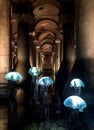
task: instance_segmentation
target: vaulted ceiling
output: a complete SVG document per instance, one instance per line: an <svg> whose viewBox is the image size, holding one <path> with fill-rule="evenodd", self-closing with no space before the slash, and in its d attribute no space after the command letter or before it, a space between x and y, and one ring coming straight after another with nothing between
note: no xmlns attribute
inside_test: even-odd
<svg viewBox="0 0 94 130"><path fill-rule="evenodd" d="M63 55L62 45L63 43L63 24L67 22L72 21L74 20L75 6L74 1L72 0L50 0L52 1L44 0L12 0L11 3L11 15L12 31L11 31L15 40L15 43L17 43L17 22L20 21L25 21L29 23L29 31L30 41L31 39L33 40L32 45L32 51L34 56L36 53L36 47L39 51L39 55L45 57L44 60L44 68L48 68L51 69L52 59L54 54L54 59L57 59L58 57L57 63L58 65L57 70L60 66L60 63L62 59ZM36 66L36 61L34 61L34 57L32 55L33 60L31 64L33 65L35 63ZM61 47L61 51L60 49ZM58 54L59 52L59 56Z"/></svg>

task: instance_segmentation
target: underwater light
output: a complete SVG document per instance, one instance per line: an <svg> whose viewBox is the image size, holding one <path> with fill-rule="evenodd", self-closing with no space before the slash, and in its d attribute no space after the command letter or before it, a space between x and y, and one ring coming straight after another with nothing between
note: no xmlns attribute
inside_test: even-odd
<svg viewBox="0 0 94 130"><path fill-rule="evenodd" d="M31 67L29 70L29 74L32 76L38 76L40 74L40 70L36 67Z"/></svg>
<svg viewBox="0 0 94 130"><path fill-rule="evenodd" d="M70 87L84 87L85 86L83 81L78 78L76 78L72 80L70 84Z"/></svg>
<svg viewBox="0 0 94 130"><path fill-rule="evenodd" d="M54 82L52 78L48 76L44 77L43 77L38 80L38 85L45 86L49 86L53 84Z"/></svg>
<svg viewBox="0 0 94 130"><path fill-rule="evenodd" d="M6 79L12 81L18 81L22 79L23 78L21 74L17 72L8 72L5 76Z"/></svg>
<svg viewBox="0 0 94 130"><path fill-rule="evenodd" d="M81 112L83 112L84 108L88 107L87 106L87 104L81 97L77 96L70 96L64 100L64 105L67 107L69 107L73 109L77 109Z"/></svg>

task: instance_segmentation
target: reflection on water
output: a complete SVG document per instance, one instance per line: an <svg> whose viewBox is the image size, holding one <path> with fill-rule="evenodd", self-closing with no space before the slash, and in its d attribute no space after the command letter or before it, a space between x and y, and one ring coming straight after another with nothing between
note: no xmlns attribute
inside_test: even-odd
<svg viewBox="0 0 94 130"><path fill-rule="evenodd" d="M61 105L61 103L58 96L54 93L52 95L49 91L48 101L49 107L49 120L46 120L45 113L44 105L42 101L41 96L39 100L39 101L35 103L35 102L31 100L28 102L25 98L25 102L21 104L16 102L14 102L11 111L9 108L9 103L4 103L7 105L0 105L0 130L80 130L87 130L83 128L85 127L84 126L82 122L82 115L80 118L79 122L77 122L76 121L76 117L74 112L71 113L71 111L63 106L63 102ZM81 127L79 129L72 127L78 125L74 125L75 121L77 124L80 123L80 124ZM73 115L69 118L70 114ZM72 122L74 119L74 123ZM69 129L70 127L71 127L71 129ZM69 127L67 126L71 126Z"/></svg>
<svg viewBox="0 0 94 130"><path fill-rule="evenodd" d="M12 113L9 114L8 126L8 130L61 130L62 127L62 130L66 129L64 127L64 125L60 125L59 126L58 121L59 123L62 118L62 113L60 113L60 112L57 107L59 106L56 105L56 101L55 104L49 104L49 118L50 116L49 120L46 120L44 109L42 104L38 103L35 105L36 104L31 104L31 107L28 107L24 106L24 112L22 108L21 107L22 111L21 110L19 115L18 110L18 109L20 109L15 106L16 110L15 108L13 112L12 110ZM62 122L61 124L63 124L63 119Z"/></svg>
<svg viewBox="0 0 94 130"><path fill-rule="evenodd" d="M14 99L16 99L13 103L10 110L9 108L7 113L8 117L7 130L61 130L65 130L64 125L63 117L63 113L61 109L61 103L59 97L53 92L49 90L49 93L47 97L47 104L44 103L44 96L42 92L40 93L43 95L40 95L37 102L31 99L29 101L26 99L24 99L24 102L20 102L23 100L19 100L20 98L19 96ZM45 112L47 108L49 113L49 118L46 118L47 115L45 115ZM1 130L5 130L7 129L0 129ZM62 123L60 123L61 121L62 119ZM49 105L49 110L48 108Z"/></svg>

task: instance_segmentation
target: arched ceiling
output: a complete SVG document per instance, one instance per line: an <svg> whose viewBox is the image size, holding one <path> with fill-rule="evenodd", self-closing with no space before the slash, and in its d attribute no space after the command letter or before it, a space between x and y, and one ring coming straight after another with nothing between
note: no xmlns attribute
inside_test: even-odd
<svg viewBox="0 0 94 130"><path fill-rule="evenodd" d="M11 1L12 9L12 13L11 15L13 19L22 20L22 19L29 22L29 33L33 38L33 43L39 46L40 50L41 53L45 56L49 55L51 56L55 50L54 49L57 43L61 43L62 39L61 34L62 36L63 28L63 23L68 20L70 19L71 21L71 16L73 21L74 11L74 4L73 0L37 0L13 0ZM70 15L70 17L66 17L69 15Z"/></svg>

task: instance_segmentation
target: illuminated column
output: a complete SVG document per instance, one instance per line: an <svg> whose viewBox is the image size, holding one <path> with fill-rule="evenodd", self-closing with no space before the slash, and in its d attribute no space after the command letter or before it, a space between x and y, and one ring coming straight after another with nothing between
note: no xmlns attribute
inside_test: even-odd
<svg viewBox="0 0 94 130"><path fill-rule="evenodd" d="M71 80L76 77L82 80L85 84L84 90L83 93L82 93L86 100L89 104L93 102L91 101L94 100L94 96L91 94L94 93L94 1L82 0L78 0L76 4L76 43L77 41L76 48L76 60L73 69L67 82L63 93L66 97L71 94L71 88L70 91L68 87L69 85ZM89 96L86 96L87 95Z"/></svg>
<svg viewBox="0 0 94 130"><path fill-rule="evenodd" d="M10 41L9 36L10 38L10 22L9 17L10 19L9 15L10 17L10 1L6 0L0 0L0 11L1 9L0 14L0 18L1 16L0 21L0 83L8 82L6 81L4 77L7 72L9 72L10 65L9 64L9 59L10 61L9 55Z"/></svg>
<svg viewBox="0 0 94 130"><path fill-rule="evenodd" d="M29 38L28 33L28 23L24 21L19 21L18 24L17 32L18 34L18 43L17 41L18 49L18 62L15 70L20 73L23 77L23 79L19 81L19 84L23 89L22 88L20 92L20 89L17 89L16 95L15 99L17 103L17 107L18 107L17 111L20 116L22 116L22 115L24 111L24 106L23 108L24 97L23 99L24 95L26 99L27 97L27 102L25 102L28 106L28 96L26 95L30 95L30 80L28 78L28 72L30 68L29 57L29 40L28 36ZM20 96L21 100L18 100L17 101L17 97L19 99ZM25 94L24 92L25 90ZM18 95L19 93L19 97ZM19 103L20 101L20 105Z"/></svg>
<svg viewBox="0 0 94 130"><path fill-rule="evenodd" d="M16 72L17 71L22 74L23 78L23 80L21 80L23 83L24 79L25 81L28 75L28 71L30 67L29 64L29 48L28 33L28 23L23 21L20 21L18 24L18 63L16 68Z"/></svg>
<svg viewBox="0 0 94 130"><path fill-rule="evenodd" d="M40 55L41 55L41 64L40 62L41 66L41 71L43 71L44 63L44 55L42 53L42 51Z"/></svg>
<svg viewBox="0 0 94 130"><path fill-rule="evenodd" d="M55 63L54 52L52 52L53 64L53 78L55 81L55 73L56 75L55 67Z"/></svg>
<svg viewBox="0 0 94 130"><path fill-rule="evenodd" d="M77 10L76 17L77 21L76 28L77 32L76 30L77 38L77 64L78 66L80 62L81 63L81 67L82 69L80 71L84 70L82 71L85 72L81 75L80 73L80 76L86 84L86 89L88 90L93 89L94 91L94 1L82 0L81 0L76 4L77 6ZM82 67L83 65L83 69Z"/></svg>
<svg viewBox="0 0 94 130"><path fill-rule="evenodd" d="M52 52L51 59L51 67L53 70L53 54Z"/></svg>
<svg viewBox="0 0 94 130"><path fill-rule="evenodd" d="M30 36L29 39L30 39L29 48L29 60L31 68L33 65L33 51L32 50L33 46L32 48L33 40L32 36Z"/></svg>
<svg viewBox="0 0 94 130"><path fill-rule="evenodd" d="M60 44L61 44L60 49L60 64L63 60L63 48L64 50L63 45L63 37L65 36L61 35L61 39Z"/></svg>
<svg viewBox="0 0 94 130"><path fill-rule="evenodd" d="M58 61L57 48L57 43L54 49L54 53L55 51L54 56L54 68L55 66L54 71L56 74L58 70Z"/></svg>
<svg viewBox="0 0 94 130"><path fill-rule="evenodd" d="M58 56L57 65L57 70L59 70L60 64L60 40L57 44L57 58Z"/></svg>
<svg viewBox="0 0 94 130"><path fill-rule="evenodd" d="M41 51L40 53L40 70L42 73L42 63L43 57Z"/></svg>
<svg viewBox="0 0 94 130"><path fill-rule="evenodd" d="M39 48L40 47L36 46L36 67L39 68Z"/></svg>

